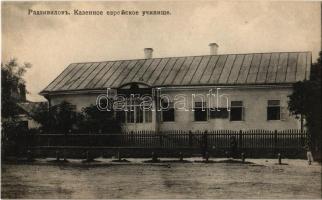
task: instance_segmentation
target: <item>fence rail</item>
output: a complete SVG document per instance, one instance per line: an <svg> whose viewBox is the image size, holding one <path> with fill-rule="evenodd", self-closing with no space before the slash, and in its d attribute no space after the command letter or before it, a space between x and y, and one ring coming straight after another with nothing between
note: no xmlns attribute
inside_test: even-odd
<svg viewBox="0 0 322 200"><path fill-rule="evenodd" d="M259 130L241 131L218 130L209 132L169 131L162 132L146 131L127 132L120 134L74 134L70 133L64 134L32 134L28 141L32 141L31 146L48 146L46 147L63 146L103 147L130 147L153 148L166 148L170 149L181 148L198 148L223 149L235 146L241 149L245 148L250 149L299 149L304 147L307 136L306 132L302 132L299 130L285 130L281 131Z"/></svg>
<svg viewBox="0 0 322 200"><path fill-rule="evenodd" d="M280 131L272 130L255 130L239 131L231 130L197 131L165 131L161 132L149 131L134 131L115 134L71 133L73 132L63 133L16 132L18 133L8 135L2 134L2 142L9 148L6 148L6 154L21 155L25 155L30 150L38 152L43 156L49 156L57 150L63 150L72 156L80 154L85 151L95 151L100 155L113 151L127 151L129 156L134 155L149 154L156 151L176 154L179 152L184 152L188 154L203 154L206 152L219 156L225 156L227 152L243 152L252 157L259 157L272 156L281 153L285 155L296 157L302 157L306 154L304 148L308 138L307 132L293 129Z"/></svg>

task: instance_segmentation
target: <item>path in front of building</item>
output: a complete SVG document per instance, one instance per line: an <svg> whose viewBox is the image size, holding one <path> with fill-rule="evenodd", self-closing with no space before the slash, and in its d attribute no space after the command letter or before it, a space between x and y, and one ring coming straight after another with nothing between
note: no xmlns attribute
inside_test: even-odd
<svg viewBox="0 0 322 200"><path fill-rule="evenodd" d="M248 159L249 164L219 162L215 163L179 163L143 164L141 159L132 159L130 164L113 164L107 159L103 159L96 163L90 164L83 164L78 160L73 160L64 165L53 165L46 161L39 161L32 164L2 164L2 198L96 198L194 198L291 198L321 198L321 165L315 163L309 166L305 160L283 160L284 165L276 165L277 160L253 159Z"/></svg>

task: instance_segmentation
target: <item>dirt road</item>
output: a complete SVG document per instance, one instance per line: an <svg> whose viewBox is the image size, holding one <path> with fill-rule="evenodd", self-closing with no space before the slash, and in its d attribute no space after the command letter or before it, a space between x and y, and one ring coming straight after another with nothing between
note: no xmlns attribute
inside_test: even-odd
<svg viewBox="0 0 322 200"><path fill-rule="evenodd" d="M310 166L303 160L284 160L285 165L277 165L275 160L254 159L249 161L254 164L222 163L198 163L142 164L142 162L118 165L105 161L101 161L102 165L88 165L75 161L65 165L37 164L2 164L2 198L321 198L321 166L316 163Z"/></svg>

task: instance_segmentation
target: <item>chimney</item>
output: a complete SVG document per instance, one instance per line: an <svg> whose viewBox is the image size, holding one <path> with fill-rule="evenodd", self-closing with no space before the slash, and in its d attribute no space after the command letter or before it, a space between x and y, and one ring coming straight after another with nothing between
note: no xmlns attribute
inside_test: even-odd
<svg viewBox="0 0 322 200"><path fill-rule="evenodd" d="M26 93L26 88L25 84L19 84L19 86L17 87L19 87L18 91L19 95L19 101L25 102L26 100L26 95L27 91Z"/></svg>
<svg viewBox="0 0 322 200"><path fill-rule="evenodd" d="M153 56L153 48L144 48L145 59L151 59Z"/></svg>
<svg viewBox="0 0 322 200"><path fill-rule="evenodd" d="M214 43L210 43L209 45L210 49L210 55L217 55L218 51L218 46L219 48L218 44Z"/></svg>

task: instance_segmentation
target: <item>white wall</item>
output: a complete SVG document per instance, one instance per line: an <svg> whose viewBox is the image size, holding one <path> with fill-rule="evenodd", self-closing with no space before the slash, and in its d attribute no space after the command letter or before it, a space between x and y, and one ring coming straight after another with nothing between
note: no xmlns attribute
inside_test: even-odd
<svg viewBox="0 0 322 200"><path fill-rule="evenodd" d="M205 122L198 122L194 121L194 112L180 111L176 110L175 118L175 122L161 122L160 130L181 130L179 129L188 130L216 130L220 129L239 130L262 129L274 130L287 129L300 129L300 124L299 120L294 118L294 116L290 116L287 107L288 96L293 91L289 88L259 89L227 89L221 88L219 94L225 94L229 101L243 101L245 112L243 121L230 121L229 118L223 119L210 119ZM280 100L281 106L285 108L286 114L284 120L267 121L267 100ZM191 110L192 94L202 94L206 96L208 89L202 91L198 90L174 91L167 91L161 92L168 94L173 98L179 94L187 94L189 107ZM227 104L225 102L221 102L223 106Z"/></svg>
<svg viewBox="0 0 322 200"><path fill-rule="evenodd" d="M76 106L76 111L80 112L83 107L87 107L91 105L95 105L96 103L97 94L69 94L67 95L56 95L50 98L51 100L50 102L51 106L56 105L62 102L62 101L66 101Z"/></svg>
<svg viewBox="0 0 322 200"><path fill-rule="evenodd" d="M56 95L51 97L51 106L56 105L62 102L62 101L66 101L76 106L76 111L81 112L82 108L87 107L91 105L96 105L96 101L98 94L69 94L67 95ZM155 130L155 122L156 120L155 113L152 113L152 122L150 123L132 123L124 124L123 126L123 130L127 131L144 130Z"/></svg>
<svg viewBox="0 0 322 200"><path fill-rule="evenodd" d="M205 122L194 122L194 113L191 111L175 111L175 122L160 122L159 127L160 131L167 130L216 130L220 129L239 130L262 129L272 130L293 129L300 129L300 121L287 113L284 120L267 121L267 100L281 100L281 106L287 110L288 95L291 94L291 88L245 88L241 89L233 88L228 89L221 88L219 93L220 95L224 94L230 101L242 101L245 109L244 117L244 121L230 121L229 118L223 119L210 119ZM51 98L51 104L54 105L59 103L64 100L76 105L77 111L81 111L82 108L90 105L95 104L97 95L95 94L77 94L73 95L65 95L55 96ZM187 96L187 101L188 109L191 110L192 94L201 94L205 96L209 93L209 89L184 89L186 90L178 89L175 90L171 89L162 89L162 94L167 94L173 100L175 96L181 94ZM156 121L156 115L153 111L152 118L152 123L146 124L130 124L123 126L127 130L155 130L157 126ZM215 87L213 89L213 94L216 92ZM209 106L208 98L206 100Z"/></svg>

